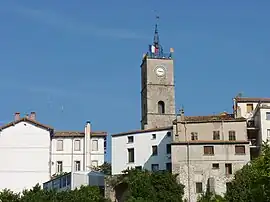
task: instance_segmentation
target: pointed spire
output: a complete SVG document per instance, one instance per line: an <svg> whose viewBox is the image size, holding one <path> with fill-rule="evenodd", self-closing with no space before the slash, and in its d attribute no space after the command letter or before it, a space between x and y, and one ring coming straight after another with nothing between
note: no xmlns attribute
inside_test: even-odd
<svg viewBox="0 0 270 202"><path fill-rule="evenodd" d="M149 49L148 56L154 58L166 58L171 59L171 57L172 53L167 54L167 55L163 53L163 48L161 44L160 43L158 28L158 23L159 17L157 14L156 17L155 29L154 33L153 44L151 45L149 45Z"/></svg>
<svg viewBox="0 0 270 202"><path fill-rule="evenodd" d="M153 45L157 47L159 46L159 39L158 28L158 24L159 16L156 16L156 21L157 21L155 25L154 40L154 44Z"/></svg>

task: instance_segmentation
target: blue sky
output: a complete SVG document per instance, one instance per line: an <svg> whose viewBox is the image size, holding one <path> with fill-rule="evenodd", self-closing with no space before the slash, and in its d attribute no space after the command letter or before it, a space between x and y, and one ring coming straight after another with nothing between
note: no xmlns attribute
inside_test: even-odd
<svg viewBox="0 0 270 202"><path fill-rule="evenodd" d="M51 125L58 130L82 130L86 120L91 120L94 130L105 130L111 134L140 128L140 65L143 53L148 50L148 44L152 42L156 9L160 17L160 38L164 49L174 48L177 109L184 105L186 115L205 115L232 110L232 99L238 92L242 92L244 96L269 97L270 51L269 0L226 0L160 1L156 0L140 1L127 1L121 0L109 1L69 0L48 0L44 1L28 0L21 1L9 0L0 2L0 57L1 77L0 81L1 99L0 122L9 122L13 117L14 112L19 111L24 114L36 110L38 120L43 123Z"/></svg>

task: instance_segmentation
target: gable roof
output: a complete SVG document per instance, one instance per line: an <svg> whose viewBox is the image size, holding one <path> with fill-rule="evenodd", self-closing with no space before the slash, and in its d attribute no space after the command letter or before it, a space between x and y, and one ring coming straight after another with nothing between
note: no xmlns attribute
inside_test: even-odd
<svg viewBox="0 0 270 202"><path fill-rule="evenodd" d="M55 131L53 138L54 137L84 137L85 135L86 134L82 131ZM103 137L107 136L107 132L101 131L91 131L91 136L94 137Z"/></svg>
<svg viewBox="0 0 270 202"><path fill-rule="evenodd" d="M21 118L19 120L13 121L9 123L2 126L0 126L0 131L5 129L11 126L13 126L21 122L27 122L32 124L36 126L50 131L54 129L53 128L47 125L42 124L39 122L35 120L25 117Z"/></svg>

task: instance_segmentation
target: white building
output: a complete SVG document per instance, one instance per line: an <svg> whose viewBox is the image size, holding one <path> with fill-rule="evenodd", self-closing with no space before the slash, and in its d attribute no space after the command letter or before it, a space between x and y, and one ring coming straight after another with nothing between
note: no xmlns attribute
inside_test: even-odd
<svg viewBox="0 0 270 202"><path fill-rule="evenodd" d="M104 182L105 176L103 173L92 171L77 171L75 172L70 172L66 174L57 177L51 180L44 183L43 184L43 189L47 190L51 190L53 189L58 191L73 190L77 188L80 188L82 185L87 186L97 186L104 190Z"/></svg>
<svg viewBox="0 0 270 202"><path fill-rule="evenodd" d="M20 113L16 113L14 121L0 127L0 189L8 188L16 192L22 191L24 189L32 188L36 184L49 180L51 175L51 168L50 166L51 158L50 154L51 138L53 134L53 129L36 121L34 112L32 112L29 118L25 117L20 119Z"/></svg>
<svg viewBox="0 0 270 202"><path fill-rule="evenodd" d="M86 171L91 169L93 167L101 166L104 162L104 157L106 149L106 132L95 132L91 130L91 126L90 122L87 122L84 132L72 131L55 131L52 141L52 173L55 174L63 172L81 171L84 170Z"/></svg>
<svg viewBox="0 0 270 202"><path fill-rule="evenodd" d="M92 131L90 122L87 122L84 132L73 132L69 131L65 132L54 132L53 128L40 123L36 121L36 112L31 112L30 116L20 118L20 113L16 113L14 121L0 127L0 190L6 188L16 192L31 188L38 183L42 183L51 179L51 177L58 173L76 171L88 171L93 167L101 165L104 163L104 156L106 148L106 132L96 132Z"/></svg>
<svg viewBox="0 0 270 202"><path fill-rule="evenodd" d="M166 127L162 128L158 128L143 130L134 131L123 133L116 134L112 135L112 171L112 175L119 174L124 170L128 168L134 168L152 170L171 170L171 153L172 131L172 127Z"/></svg>

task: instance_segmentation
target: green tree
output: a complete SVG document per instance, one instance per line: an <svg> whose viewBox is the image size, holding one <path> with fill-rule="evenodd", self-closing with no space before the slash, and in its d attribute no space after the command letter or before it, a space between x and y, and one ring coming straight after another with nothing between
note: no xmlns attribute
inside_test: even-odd
<svg viewBox="0 0 270 202"><path fill-rule="evenodd" d="M185 189L183 185L177 183L177 175L174 175L169 172L151 172L146 170L142 171L134 169L123 171L123 175L119 176L116 181L116 185L122 183L127 185L126 195L125 201L132 202L144 202L148 201L157 202L181 202L184 193L183 189Z"/></svg>
<svg viewBox="0 0 270 202"><path fill-rule="evenodd" d="M222 197L222 196L212 193L208 191L207 192L203 194L198 198L198 202L226 202L225 198Z"/></svg>
<svg viewBox="0 0 270 202"><path fill-rule="evenodd" d="M20 202L20 195L11 191L7 189L5 189L1 191L0 194L0 201L3 202Z"/></svg>
<svg viewBox="0 0 270 202"><path fill-rule="evenodd" d="M103 162L105 163L99 166L94 168L94 170L99 171L107 175L111 175L111 164L107 162Z"/></svg>
<svg viewBox="0 0 270 202"><path fill-rule="evenodd" d="M260 156L246 165L240 170L236 172L233 180L232 180L225 196L226 200L231 202L235 201L240 202L254 202L252 201L261 202L270 202L270 148L268 143L265 143L262 148L262 152Z"/></svg>
<svg viewBox="0 0 270 202"><path fill-rule="evenodd" d="M57 192L53 190L49 191L43 190L39 185L35 185L32 189L23 191L22 194L16 194L9 190L3 190L0 194L0 201L3 202L57 202L65 202L69 201L76 202L104 202L108 201L101 195L100 190L98 187L83 186L79 189L64 191Z"/></svg>

